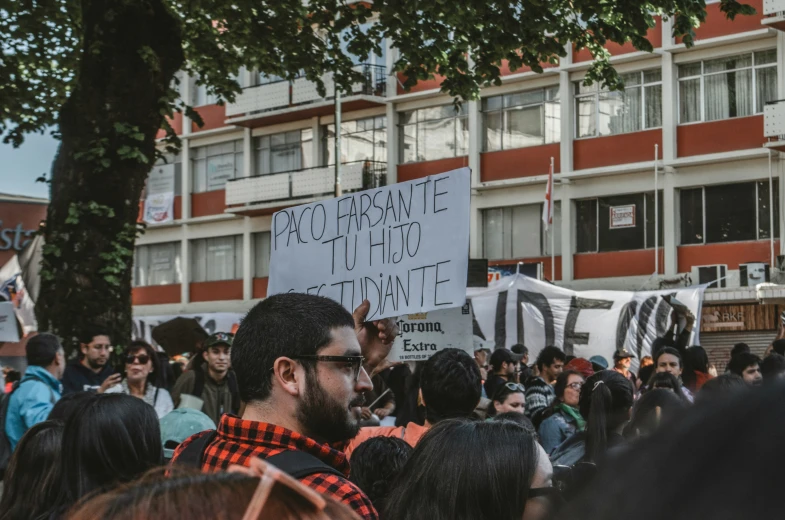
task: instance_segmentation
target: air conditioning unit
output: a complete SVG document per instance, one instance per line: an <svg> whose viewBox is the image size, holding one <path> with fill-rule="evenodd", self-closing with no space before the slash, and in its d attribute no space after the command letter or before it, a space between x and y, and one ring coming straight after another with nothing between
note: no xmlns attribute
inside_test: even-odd
<svg viewBox="0 0 785 520"><path fill-rule="evenodd" d="M543 280L543 262L532 262L530 263L522 262L518 264L518 273L534 278L538 280Z"/></svg>
<svg viewBox="0 0 785 520"><path fill-rule="evenodd" d="M696 266L692 266L692 282L699 285L708 284L708 288L723 288L727 286L727 265L723 264L716 264L718 265Z"/></svg>
<svg viewBox="0 0 785 520"><path fill-rule="evenodd" d="M753 287L761 283L768 282L770 281L770 272L769 265L764 263L756 262L754 263L740 264L739 268L740 274L740 285L746 287Z"/></svg>

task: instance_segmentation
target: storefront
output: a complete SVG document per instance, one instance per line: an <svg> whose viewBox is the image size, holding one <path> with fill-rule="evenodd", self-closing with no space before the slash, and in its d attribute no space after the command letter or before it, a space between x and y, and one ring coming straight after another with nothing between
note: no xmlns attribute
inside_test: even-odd
<svg viewBox="0 0 785 520"><path fill-rule="evenodd" d="M709 354L710 362L714 363L721 374L730 356L730 350L736 343L743 342L749 345L753 353L763 357L765 351L777 335L781 314L785 309L785 305L779 304L742 303L725 305L704 305L702 309L701 324L701 344Z"/></svg>

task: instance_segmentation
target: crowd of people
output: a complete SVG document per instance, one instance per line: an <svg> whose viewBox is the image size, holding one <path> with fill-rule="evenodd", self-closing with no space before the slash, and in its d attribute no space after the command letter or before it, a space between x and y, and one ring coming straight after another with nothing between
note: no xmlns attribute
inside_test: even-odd
<svg viewBox="0 0 785 520"><path fill-rule="evenodd" d="M80 354L69 362L56 335L37 333L26 342L27 369L5 394L1 407L0 470L4 471L0 519L138 519L147 518L464 520L578 518L769 518L778 512L777 495L765 492L783 483L783 477L760 466L780 463L779 440L785 432L785 340L775 340L762 361L744 344L735 345L729 362L720 375L701 346L689 346L683 330L653 342L652 355L637 359L634 353L618 349L610 362L601 356L572 357L553 345L542 348L530 366L527 346L468 352L447 348L416 364L394 364L386 360L397 331L395 320L366 321L367 301L352 314L330 299L304 294L280 294L258 303L245 317L235 335L220 332L204 338L179 378L165 355L143 340L129 342L117 366L110 362L113 342L105 330L94 329L81 338Z"/></svg>

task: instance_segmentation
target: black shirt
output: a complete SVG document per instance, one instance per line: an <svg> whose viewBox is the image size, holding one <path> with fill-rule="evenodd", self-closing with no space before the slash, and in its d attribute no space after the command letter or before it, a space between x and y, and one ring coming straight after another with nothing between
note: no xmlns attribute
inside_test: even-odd
<svg viewBox="0 0 785 520"><path fill-rule="evenodd" d="M484 385L486 395L489 399L493 399L493 397L498 388L504 385L508 381L497 374L490 374Z"/></svg>

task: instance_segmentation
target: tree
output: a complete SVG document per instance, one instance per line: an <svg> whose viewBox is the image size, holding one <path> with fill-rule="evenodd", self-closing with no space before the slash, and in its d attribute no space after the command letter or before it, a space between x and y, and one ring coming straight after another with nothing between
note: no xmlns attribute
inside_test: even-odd
<svg viewBox="0 0 785 520"><path fill-rule="evenodd" d="M114 0L0 0L0 130L5 142L20 145L25 135L56 125L61 142L50 176L51 198L46 225L41 294L37 306L40 328L58 333L72 347L76 336L94 322L108 326L119 344L131 337L131 280L134 240L143 229L137 223L139 199L151 165L162 153L155 140L161 127L168 132L164 143L170 151L180 144L167 120L178 110L201 122L198 114L176 97L177 72L182 70L199 77L198 81L224 100L232 101L240 88L234 78L241 67L290 78L302 73L324 90L320 75L331 70L338 85L346 90L362 77L352 67L352 57L380 51L381 36L388 37L399 54L394 68L402 73L406 88L437 73L445 78L441 89L459 99L477 98L481 85L500 82L500 66L505 59L512 70L525 66L542 72L541 64L563 58L567 41L589 49L596 58L587 78L617 88L621 85L603 47L608 42L631 42L638 50L653 50L645 36L656 14L673 18L674 33L691 45L695 28L706 16L704 0L530 0L523 2L382 0L369 3L332 0ZM735 0L722 0L722 10L730 17L755 11ZM366 25L374 12L378 23Z"/></svg>

